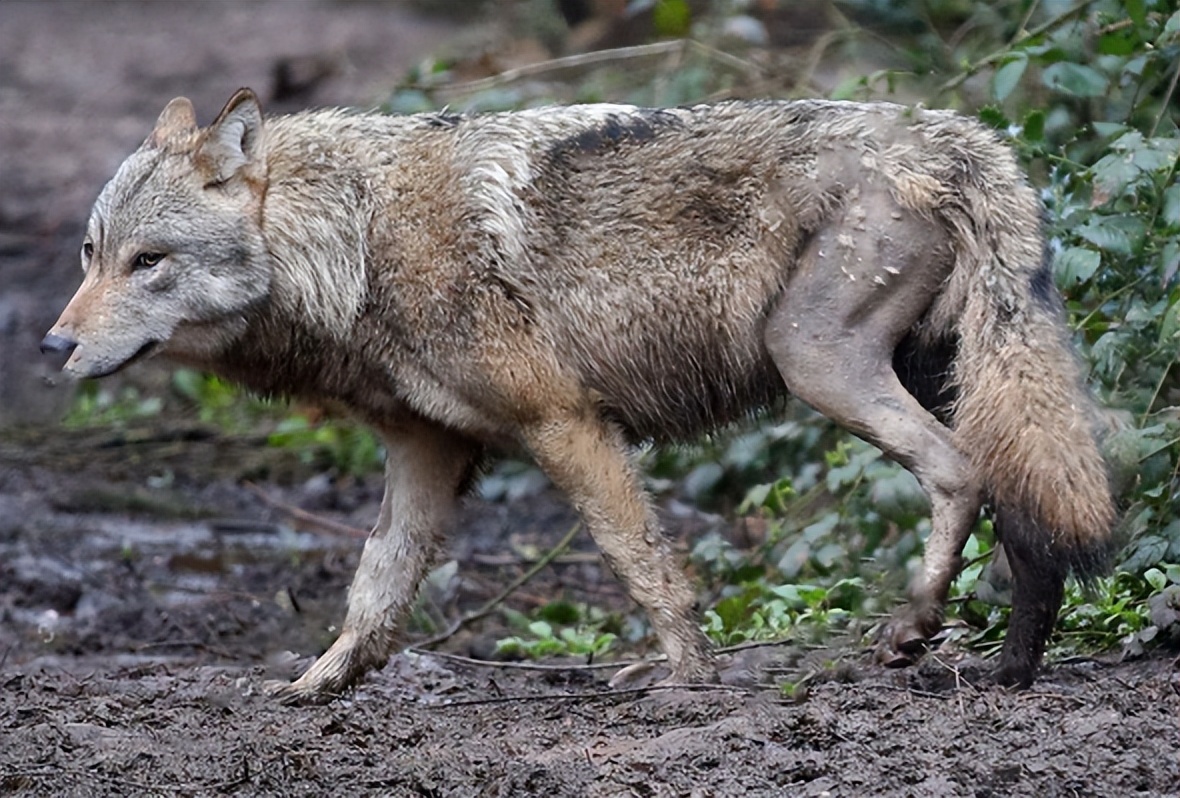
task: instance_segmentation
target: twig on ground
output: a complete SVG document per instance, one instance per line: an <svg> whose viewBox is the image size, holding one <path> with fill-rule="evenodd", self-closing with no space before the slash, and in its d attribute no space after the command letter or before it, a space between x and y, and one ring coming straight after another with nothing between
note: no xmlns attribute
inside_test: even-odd
<svg viewBox="0 0 1180 798"><path fill-rule="evenodd" d="M247 481L243 485L256 495L266 504L298 522L305 527L337 536L356 539L368 537L368 531L318 516L302 509L282 502L269 496L262 488L251 482Z"/></svg>
<svg viewBox="0 0 1180 798"><path fill-rule="evenodd" d="M176 648L192 648L214 654L226 660L233 660L236 656L228 650L204 642L198 639L173 640L157 641L140 644L134 647L135 652L140 653L157 649Z"/></svg>
<svg viewBox="0 0 1180 798"><path fill-rule="evenodd" d="M784 639L760 641L750 641L725 647L715 649L714 653L720 654L731 653L746 650L759 648L774 647L785 645L798 644L799 641L789 638L782 638Z"/></svg>
<svg viewBox="0 0 1180 798"><path fill-rule="evenodd" d="M606 699L669 690L681 690L705 692L719 691L749 694L756 691L749 688L731 685L713 684L686 683L684 684L663 684L641 687L570 694L535 695L527 696L502 696L483 699L462 700L432 706L437 709L467 706L499 704L554 701L572 701Z"/></svg>
<svg viewBox="0 0 1180 798"><path fill-rule="evenodd" d="M511 554L472 554L470 561L480 566L495 567L502 567L535 563L538 559L531 557L522 557ZM593 563L599 561L600 555L596 552L573 552L551 559L556 564L574 564Z"/></svg>
<svg viewBox="0 0 1180 798"><path fill-rule="evenodd" d="M660 654L649 658L572 664L559 664L478 659L448 652L433 651L417 646L412 646L405 649L410 653L433 656L469 665L480 667L556 672L588 671L627 667L644 663L653 664L666 661L666 655ZM716 649L714 653L723 654L758 648L771 647L792 644L792 639L771 641L754 641Z"/></svg>
<svg viewBox="0 0 1180 798"><path fill-rule="evenodd" d="M529 581L567 548L581 527L581 522L576 522L554 547L541 557L523 574L512 582L503 590L476 610L465 614L454 622L444 631L417 644L416 649L428 649L450 638L466 625L489 615L514 592Z"/></svg>
<svg viewBox="0 0 1180 798"><path fill-rule="evenodd" d="M917 697L935 699L942 701L948 700L951 696L947 694L938 693L914 688L904 685L897 685L885 683L862 683L857 685L857 689L880 689L903 693L911 697Z"/></svg>
<svg viewBox="0 0 1180 798"><path fill-rule="evenodd" d="M624 667L646 661L644 660L624 660L563 665L546 663L487 660L463 656L458 654L428 650L417 647L411 647L406 650L419 655L427 655L474 666L483 667L538 671L561 672L599 670ZM661 655L648 661L653 662L663 661L667 658Z"/></svg>

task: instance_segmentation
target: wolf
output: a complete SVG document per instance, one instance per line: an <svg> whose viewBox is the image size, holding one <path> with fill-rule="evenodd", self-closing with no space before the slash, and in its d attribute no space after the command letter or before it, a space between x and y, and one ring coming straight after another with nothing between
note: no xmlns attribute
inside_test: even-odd
<svg viewBox="0 0 1180 798"><path fill-rule="evenodd" d="M1036 675L1070 572L1093 574L1109 549L1116 508L1097 437L1096 407L1084 386L1052 277L1038 197L996 132L953 112L881 104L822 101L738 101L665 109L599 104L468 115L443 112L401 116L324 109L264 119L256 94L242 88L206 128L186 98L170 101L147 138L101 190L81 248L82 284L42 343L45 352L68 354L63 370L78 377L102 377L156 353L249 387L351 414L374 429L386 447L385 495L350 588L346 619L338 639L300 678L278 689L284 700L315 700L336 695L387 659L454 507L488 452L521 446L575 505L609 566L648 615L676 683L715 680L716 667L695 615L694 589L664 537L630 452L636 442L681 440L723 428L791 394L911 470L929 498L932 526L922 565L877 645L882 661L895 666L915 661L939 626L964 543L987 505L1014 576L1013 613L995 677L1003 685L1028 686Z"/></svg>

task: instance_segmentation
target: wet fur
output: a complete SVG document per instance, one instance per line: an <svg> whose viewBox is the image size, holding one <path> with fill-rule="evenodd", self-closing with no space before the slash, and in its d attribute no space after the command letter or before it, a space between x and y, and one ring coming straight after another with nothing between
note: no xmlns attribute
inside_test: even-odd
<svg viewBox="0 0 1180 798"><path fill-rule="evenodd" d="M985 498L997 508L1017 583L1017 609L999 673L1005 682L1030 683L1055 615L1066 571L1093 568L1107 547L1114 511L1091 416L1046 263L1038 200L996 134L955 113L829 101L743 102L663 110L597 105L475 116L436 114L401 117L320 111L262 120L253 95L242 91L209 128L198 128L187 101L175 101L99 198L88 236L96 249L86 279L52 333L77 345L66 370L93 377L117 368L145 343L267 394L289 395L342 409L375 426L389 449L386 500L357 574L341 639L285 694L306 697L335 693L385 658L472 465L489 449L523 445L579 508L608 561L650 616L677 678L708 679L714 674L692 612L693 592L666 544L627 452L627 442L681 440L726 425L794 394L880 447L916 474L932 500L933 531L923 571L881 645L887 662L908 663L936 628L963 543ZM170 253L156 276L128 271L129 254L148 246Z"/></svg>

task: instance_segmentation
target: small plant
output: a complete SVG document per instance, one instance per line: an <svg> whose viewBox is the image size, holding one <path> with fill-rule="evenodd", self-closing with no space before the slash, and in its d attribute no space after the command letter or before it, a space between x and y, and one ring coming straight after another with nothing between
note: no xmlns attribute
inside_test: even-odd
<svg viewBox="0 0 1180 798"><path fill-rule="evenodd" d="M334 468L343 473L357 476L379 470L383 461L383 450L377 438L369 431L355 424L326 420L314 422L304 415L291 415L280 422L268 438L268 444L275 447L298 449L303 462L320 464Z"/></svg>
<svg viewBox="0 0 1180 798"><path fill-rule="evenodd" d="M719 645L730 645L755 640L781 639L802 629L821 634L845 627L861 605L863 596L863 582L858 577L840 579L829 586L802 584L769 585L764 581L753 582L742 586L705 613L703 628L707 635Z"/></svg>
<svg viewBox="0 0 1180 798"><path fill-rule="evenodd" d="M64 425L70 428L109 426L120 427L131 421L155 417L162 411L163 403L159 397L143 397L134 386L126 386L116 391L99 385L97 381L89 380L80 385L71 408L63 421Z"/></svg>
<svg viewBox="0 0 1180 798"><path fill-rule="evenodd" d="M1140 654L1151 644L1167 638L1177 639L1180 626L1180 564L1162 564L1138 574L1123 572L1097 581L1087 589L1076 585L1069 586L1065 609L1059 619L1058 647L1067 650L1097 651L1122 649L1130 654Z"/></svg>
<svg viewBox="0 0 1180 798"><path fill-rule="evenodd" d="M527 657L534 659L553 656L577 656L593 658L602 655L611 649L618 637L619 617L606 613L599 608L562 601L555 601L539 609L533 619L520 612L507 608L502 611L509 625L519 631L517 635L499 640L497 644L497 652L503 655Z"/></svg>
<svg viewBox="0 0 1180 798"><path fill-rule="evenodd" d="M229 432L242 432L253 428L261 419L278 416L286 410L284 404L260 399L214 376L189 369L180 368L172 373L172 390L193 408L202 423L211 424Z"/></svg>

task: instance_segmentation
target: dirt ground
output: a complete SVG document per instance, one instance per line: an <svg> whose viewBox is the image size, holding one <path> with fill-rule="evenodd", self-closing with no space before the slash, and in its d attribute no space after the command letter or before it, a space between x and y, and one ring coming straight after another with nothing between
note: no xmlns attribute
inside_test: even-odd
<svg viewBox="0 0 1180 798"><path fill-rule="evenodd" d="M264 680L294 676L333 639L362 541L347 530L366 527L376 516L380 487L376 479L328 479L256 437L230 438L183 418L152 426L68 432L51 423L71 397L37 358L35 345L75 286L77 245L89 203L122 156L136 145L163 104L177 93L192 96L206 120L239 84L259 87L273 109L325 103L371 104L411 63L465 33L457 21L419 18L400 4L271 0L255 3L2 1L0 18L0 794L71 795L708 796L1076 796L1180 795L1180 672L1171 658L1055 662L1029 692L1010 693L985 685L986 665L944 650L901 672L879 669L859 642L833 641L823 650L783 644L722 655L724 685L704 691L644 689L657 672L617 690L607 685L614 668L586 662L481 663L506 630L498 614L450 639L434 654L407 649L347 697L323 706L285 708L263 694ZM445 625L493 595L571 527L575 516L550 490L540 488L512 501L467 500L443 561L456 564L428 586L420 621ZM528 611L560 595L630 611L582 535L571 551L511 597L509 606ZM679 507L667 511L669 532L681 541L723 522ZM294 89L280 85L284 63L314 78ZM627 656L645 655L642 641L626 646ZM789 699L777 686L804 682Z"/></svg>
<svg viewBox="0 0 1180 798"><path fill-rule="evenodd" d="M740 651L722 656L724 685L707 691L610 689L612 669L573 662L475 664L507 630L497 616L448 640L439 653L402 652L351 695L322 707L281 707L262 692L265 679L292 677L332 640L361 541L316 519L359 527L376 517L379 480L326 481L255 441L221 438L198 426L117 432L8 432L0 445L0 793L51 795L367 794L401 796L639 796L950 795L1111 796L1180 794L1180 673L1169 659L1058 663L1027 693L1010 693L985 685L979 662L941 651L909 671L881 670L860 645L837 641L822 651L786 645ZM428 588L432 615L443 624L484 601L528 565L529 552L550 548L575 519L549 490L508 503L468 499L446 558L459 564L456 575ZM561 595L627 610L626 603L582 536L571 553L512 596L509 604L522 612ZM673 535L690 534L707 520L668 516ZM777 687L783 681L807 684L789 699ZM284 506L314 512L312 521L293 518Z"/></svg>

